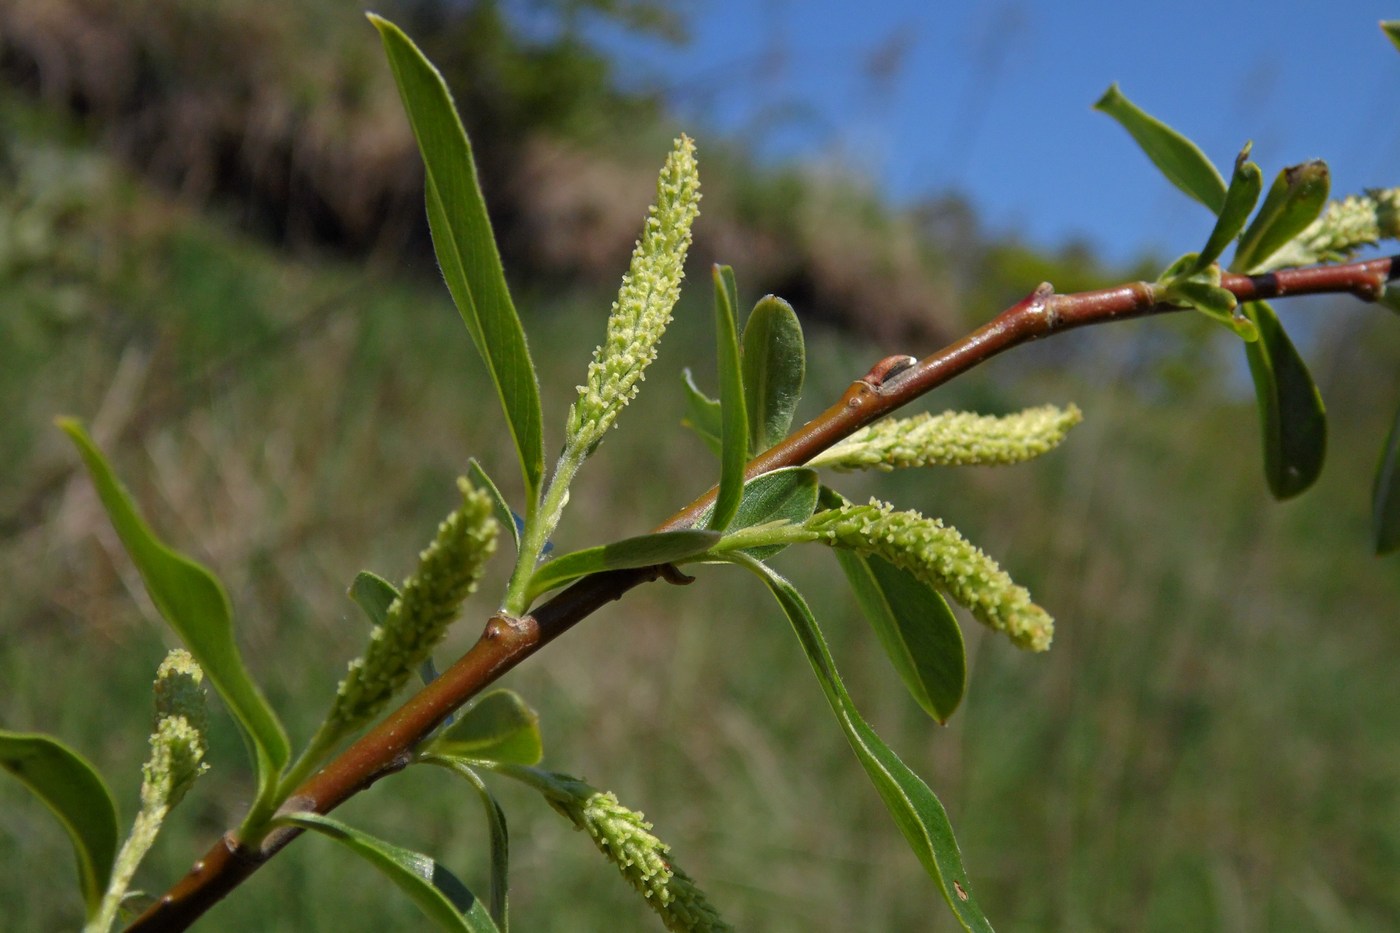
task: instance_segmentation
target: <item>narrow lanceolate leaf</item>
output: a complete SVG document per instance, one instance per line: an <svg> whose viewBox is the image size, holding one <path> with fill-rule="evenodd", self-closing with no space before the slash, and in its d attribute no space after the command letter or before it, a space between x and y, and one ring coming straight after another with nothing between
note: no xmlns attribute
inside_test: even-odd
<svg viewBox="0 0 1400 933"><path fill-rule="evenodd" d="M467 780L477 792L484 808L490 840L491 884L491 898L490 915L502 933L508 933L509 847L509 836L506 818L503 810L480 777L467 761L437 755L426 755L419 758L422 762L445 767Z"/></svg>
<svg viewBox="0 0 1400 933"><path fill-rule="evenodd" d="M515 549L519 551L520 541L520 520L516 513L512 511L494 482L475 458L469 458L467 476L473 486L488 493L492 498L495 518L501 526L510 530Z"/></svg>
<svg viewBox="0 0 1400 933"><path fill-rule="evenodd" d="M725 529L733 517L741 497L749 443L749 430L736 318L737 290L732 267L716 265L713 270L715 297L715 314L721 409L721 474L715 506L708 519L708 527L720 531Z"/></svg>
<svg viewBox="0 0 1400 933"><path fill-rule="evenodd" d="M278 822L315 831L335 840L370 863L407 895L420 910L438 929L471 933L495 933L498 929L482 902L451 872L429 856L393 845L332 818L312 812L300 812L279 817Z"/></svg>
<svg viewBox="0 0 1400 933"><path fill-rule="evenodd" d="M1276 179L1258 212L1242 235L1230 268L1238 272L1255 272L1277 252L1306 229L1318 218L1326 204L1330 187L1329 172L1326 162L1315 160L1284 169Z"/></svg>
<svg viewBox="0 0 1400 933"><path fill-rule="evenodd" d="M1244 304L1244 312L1256 325L1260 336L1257 342L1245 344L1262 424L1266 478L1272 494L1281 500L1296 496L1311 486L1321 472L1325 456L1327 433L1325 411L1320 395L1303 360L1283 330L1272 308L1266 302Z"/></svg>
<svg viewBox="0 0 1400 933"><path fill-rule="evenodd" d="M0 730L0 767L18 779L50 809L69 835L77 862L80 889L89 919L97 913L113 866L120 832L115 805L108 789L94 767L70 748L49 736Z"/></svg>
<svg viewBox="0 0 1400 933"><path fill-rule="evenodd" d="M1238 300L1232 292L1203 279L1189 279L1174 283L1167 291L1166 300L1187 305L1208 317L1229 327L1248 343L1258 340L1258 332L1252 321L1238 311Z"/></svg>
<svg viewBox="0 0 1400 933"><path fill-rule="evenodd" d="M454 724L439 734L425 749L426 753L458 758L529 765L537 764L542 756L542 743L537 712L527 705L519 695L510 690L500 689L481 696L462 712Z"/></svg>
<svg viewBox="0 0 1400 933"><path fill-rule="evenodd" d="M878 557L837 550L836 555L864 613L905 686L922 708L938 722L945 723L960 703L966 688L966 658L961 630L954 615L941 595L918 578Z"/></svg>
<svg viewBox="0 0 1400 933"><path fill-rule="evenodd" d="M541 565L530 579L528 597L531 601L541 594L586 575L604 571L656 566L678 562L702 554L720 540L721 535L716 531L687 529L639 536L562 555Z"/></svg>
<svg viewBox="0 0 1400 933"><path fill-rule="evenodd" d="M1243 230L1262 192L1262 173L1258 165L1248 160L1251 145L1247 144L1237 158L1234 170L1221 211L1206 245L1197 258L1195 271L1203 270L1216 261Z"/></svg>
<svg viewBox="0 0 1400 933"><path fill-rule="evenodd" d="M75 420L61 418L59 425L78 446L101 500L127 552L140 573L154 605L190 651L239 724L255 760L259 791L253 813L271 804L278 777L289 756L288 739L278 719L250 677L234 640L230 605L222 584L205 568L161 543L143 520L127 492L116 479L104 457Z"/></svg>
<svg viewBox="0 0 1400 933"><path fill-rule="evenodd" d="M1201 203L1218 217L1226 200L1226 184L1216 168L1193 142L1169 126L1143 111L1126 98L1114 83L1093 107L1111 116L1124 127L1168 180L1188 195Z"/></svg>
<svg viewBox="0 0 1400 933"><path fill-rule="evenodd" d="M787 436L799 401L805 376L805 346L800 322L791 305L779 298L769 295L760 300L751 313L743 332L743 380L747 403L751 453L756 454L769 448Z"/></svg>
<svg viewBox="0 0 1400 933"><path fill-rule="evenodd" d="M1380 26L1387 36L1398 49L1400 49L1400 20L1392 20L1390 21L1381 21Z"/></svg>
<svg viewBox="0 0 1400 933"><path fill-rule="evenodd" d="M1387 554L1400 548L1400 409L1388 436L1379 461L1373 488L1373 501L1372 522L1374 546L1377 554Z"/></svg>
<svg viewBox="0 0 1400 933"><path fill-rule="evenodd" d="M690 368L685 368L683 372L687 406L683 424L693 430L718 457L721 453L722 447L721 435L722 427L721 405L718 400L710 398L696 386Z"/></svg>
<svg viewBox="0 0 1400 933"><path fill-rule="evenodd" d="M536 498L544 468L541 407L535 371L527 347L524 332L510 296L477 177L471 147L442 76L397 26L371 13L369 19L378 30L424 162L427 210L436 255L450 292L497 389L521 463L528 500Z"/></svg>
<svg viewBox="0 0 1400 933"><path fill-rule="evenodd" d="M989 932L992 928L972 895L970 884L947 813L929 787L886 745L860 715L843 684L823 636L808 605L792 585L761 562L739 555L734 559L764 579L790 621L835 716L856 755L904 837L966 930Z"/></svg>

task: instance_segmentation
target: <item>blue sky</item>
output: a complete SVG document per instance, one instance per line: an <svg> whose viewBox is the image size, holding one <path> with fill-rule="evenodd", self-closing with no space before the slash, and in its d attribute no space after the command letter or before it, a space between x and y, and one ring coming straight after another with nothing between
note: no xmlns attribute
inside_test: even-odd
<svg viewBox="0 0 1400 933"><path fill-rule="evenodd" d="M690 44L677 48L598 31L594 39L615 54L626 83L667 89L685 128L703 144L707 131L746 136L768 159L802 155L860 173L897 202L955 189L971 198L986 229L1052 247L1072 237L1087 241L1111 261L1126 261L1151 250L1164 256L1199 247L1210 229L1209 214L1163 182L1121 128L1090 107L1113 81L1140 106L1191 136L1224 171L1248 138L1268 178L1287 164L1322 156L1332 165L1334 195L1400 182L1400 122L1393 117L1400 92L1400 55L1375 25L1382 18L1400 18L1400 6L1354 0L1335 2L1110 3L1021 0L956 4L894 0L845 3L822 0L687 0Z"/></svg>

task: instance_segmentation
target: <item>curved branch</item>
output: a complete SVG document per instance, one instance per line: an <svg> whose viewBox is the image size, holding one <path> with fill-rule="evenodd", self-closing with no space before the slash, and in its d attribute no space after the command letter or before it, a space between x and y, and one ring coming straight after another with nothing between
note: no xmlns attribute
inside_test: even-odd
<svg viewBox="0 0 1400 933"><path fill-rule="evenodd" d="M477 643L454 664L297 789L283 808L327 813L380 778L409 764L414 746L450 714L490 684L601 607L636 586L664 576L662 567L600 573L575 582L522 619L493 616ZM923 360L889 356L854 382L833 406L748 463L746 477L805 462L867 424L1012 347L1069 329L1184 310L1159 303L1155 286L1138 282L1097 291L1057 296L1046 283L977 330ZM128 933L183 930L299 834L299 830L281 828L255 845L244 845L230 834L221 837L191 871L128 928ZM1315 294L1353 294L1367 301L1379 298L1388 282L1400 277L1400 255L1371 261L1279 271L1259 276L1224 274L1221 284L1243 302ZM657 527L657 531L688 527L715 498L713 488Z"/></svg>

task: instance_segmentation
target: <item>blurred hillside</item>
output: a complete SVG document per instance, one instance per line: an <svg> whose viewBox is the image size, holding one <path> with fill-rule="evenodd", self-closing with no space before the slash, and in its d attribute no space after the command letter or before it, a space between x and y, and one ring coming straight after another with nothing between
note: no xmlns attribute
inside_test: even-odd
<svg viewBox="0 0 1400 933"><path fill-rule="evenodd" d="M0 489L0 716L7 727L55 732L102 766L129 818L144 752L150 678L168 640L51 418L65 412L87 419L156 527L227 581L249 661L296 739L305 739L366 632L343 590L361 568L400 578L453 500L453 479L473 455L518 499L510 452L477 359L435 274L420 225L421 180L385 66L362 18L329 1L9 0L0 10L0 443L8 468ZM823 553L785 555L778 563L808 592L861 709L948 805L982 901L1003 930L1394 930L1400 923L1400 691L1396 569L1366 552L1367 484L1400 384L1396 322L1351 302L1280 308L1301 334L1333 418L1330 463L1317 490L1281 507L1264 494L1253 405L1237 393L1236 345L1187 316L1075 334L1018 351L939 391L927 407L993 410L1076 400L1087 419L1061 450L1030 466L834 479L853 498L872 494L948 518L1006 565L1060 621L1054 650L1031 658L968 626L971 694L948 728L935 727L900 693ZM642 810L737 927L769 931L951 929L945 910L850 756L782 619L757 585L707 567L693 587L639 589L508 678L542 712L547 766L584 775ZM986 238L956 201L889 212L856 180L751 165L737 143L702 138L701 252L652 379L582 476L558 544L567 549L645 530L714 480L704 446L681 432L680 366L713 374L705 260L733 261L746 301L772 289L793 300L810 327L808 417L886 352L922 351L1048 278L1065 291L1097 284L1106 274L1072 246L1052 257ZM612 91L606 64L570 37L570 15L624 15L639 28L684 32L649 4L559 2L553 38L514 33L509 6L400 2L390 13L419 26L465 107L542 381L548 431L560 422L595 343L670 136L664 103ZM519 929L654 930L657 924L584 840L527 794L501 787L514 838L512 903ZM409 928L417 914L371 872L311 838L300 841L208 918L208 929L349 931ZM442 775L406 773L350 803L344 818L440 857L479 889L486 872L478 802ZM0 781L0 899L7 929L65 929L76 919L67 843L41 807ZM178 813L138 881L152 891L174 879L247 802L248 778L233 724L215 717L214 770ZM470 643L506 563L502 559L443 656Z"/></svg>

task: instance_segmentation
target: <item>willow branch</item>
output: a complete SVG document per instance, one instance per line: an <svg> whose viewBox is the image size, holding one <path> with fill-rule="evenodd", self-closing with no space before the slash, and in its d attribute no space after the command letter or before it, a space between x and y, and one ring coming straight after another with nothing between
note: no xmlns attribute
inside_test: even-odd
<svg viewBox="0 0 1400 933"><path fill-rule="evenodd" d="M492 616L476 644L448 669L297 789L282 810L326 813L386 775L410 764L415 746L444 719L494 681L610 601L618 599L635 586L666 576L662 567L600 573L578 581L520 619ZM887 357L854 382L834 405L747 464L747 477L804 463L862 427L1010 348L1069 329L1184 310L1158 301L1159 291L1150 283L1138 282L1109 289L1058 296L1046 283L982 327L921 361L907 356ZM183 930L299 834L299 830L281 828L254 845L245 845L230 833L224 835L190 871L128 929L128 933ZM1224 274L1221 284L1243 302L1315 294L1351 294L1372 302L1383 293L1387 282L1400 278L1400 255L1371 261L1279 271L1259 276ZM713 488L657 527L656 531L688 527L714 499Z"/></svg>

